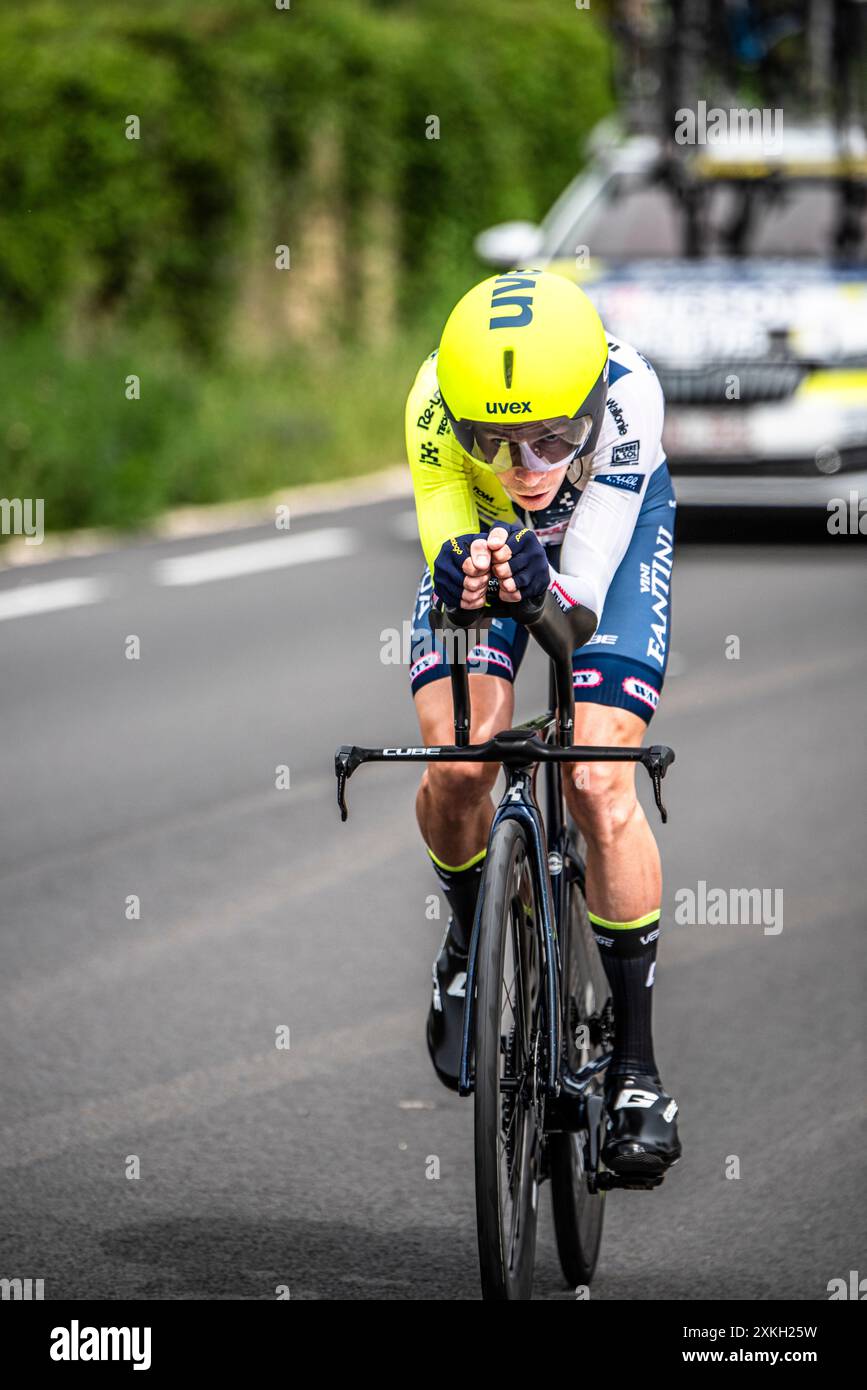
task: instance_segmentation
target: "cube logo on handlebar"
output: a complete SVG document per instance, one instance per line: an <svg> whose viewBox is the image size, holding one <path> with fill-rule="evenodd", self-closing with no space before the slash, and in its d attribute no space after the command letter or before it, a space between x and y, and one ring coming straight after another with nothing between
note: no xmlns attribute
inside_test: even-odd
<svg viewBox="0 0 867 1390"><path fill-rule="evenodd" d="M571 653L594 634L597 616L577 603L564 611L549 590L539 601L506 604L490 586L484 611L448 611L437 601L431 616L435 627L464 627L504 616L525 624L551 660L548 712L474 746L470 742L470 694L465 660L450 664L456 743L439 747L371 748L344 745L336 753L337 798L342 820L347 820L346 782L362 763L390 760L472 761L501 763L508 784L493 819L470 944L464 1000L459 1093L474 1096L476 1203L481 1282L486 1299L528 1299L532 1291L539 1185L550 1179L558 1252L565 1277L572 1286L591 1282L601 1243L605 1192L616 1187L651 1188L663 1181L662 1175L626 1176L609 1171L602 1161L605 1074L611 1057L615 1021L610 990L586 912L583 842L566 814L562 778L563 763L636 762L647 768L663 823L667 820L660 784L675 754L660 744L648 748L575 746L571 741L574 717ZM537 774L543 768L543 809L537 797Z"/></svg>

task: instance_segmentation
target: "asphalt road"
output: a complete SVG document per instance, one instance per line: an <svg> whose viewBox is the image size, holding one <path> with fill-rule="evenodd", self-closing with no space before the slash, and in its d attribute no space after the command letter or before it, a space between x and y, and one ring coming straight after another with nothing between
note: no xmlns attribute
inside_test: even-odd
<svg viewBox="0 0 867 1390"><path fill-rule="evenodd" d="M350 784L350 821L341 827L334 802L332 751L342 741L399 744L416 739L405 667L382 662L383 632L406 619L419 566L403 503L305 519L283 540L305 562L218 578L164 562L272 538L265 530L129 549L0 575L2 1033L2 1277L44 1278L46 1298L272 1299L281 1285L296 1299L477 1299L471 1105L442 1090L430 1069L423 1038L430 965L443 925L426 917L426 896L437 892L413 823L413 767L364 768ZM656 1194L612 1193L594 1299L824 1300L828 1281L864 1267L865 687L864 548L844 537L823 545L683 545L675 571L673 666L652 735L678 751L666 788L671 820L660 832L666 876L665 924L656 985L657 1049L665 1081L680 1101L685 1158ZM783 891L784 927L672 925L675 892L698 885ZM566 1299L544 1193L535 1297ZM545 670L534 652L521 679L521 713L539 703ZM31 586L64 582L35 613ZM725 659L728 637L740 638L740 659ZM277 767L289 767L289 789L276 789ZM140 659L126 658L129 636L140 638ZM290 1048L276 1048L277 1029L289 1028ZM140 898L140 918L127 918L129 896Z"/></svg>

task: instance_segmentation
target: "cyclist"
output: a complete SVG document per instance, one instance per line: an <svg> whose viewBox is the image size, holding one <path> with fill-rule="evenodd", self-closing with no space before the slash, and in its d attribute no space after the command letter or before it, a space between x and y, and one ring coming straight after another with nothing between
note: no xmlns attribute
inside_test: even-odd
<svg viewBox="0 0 867 1390"><path fill-rule="evenodd" d="M411 683L424 745L450 743L453 719L447 649L429 624L433 594L451 608L482 609L491 576L506 601L540 597L548 588L563 608L583 603L600 619L593 639L574 653L575 743L639 746L660 698L669 646L675 500L661 441L664 401L656 373L641 353L606 333L593 306L577 285L554 273L517 269L485 280L461 298L446 322L439 348L423 362L407 399L406 436L422 546L427 562L413 610ZM595 763L564 776L566 803L587 844L587 905L613 997L617 1033L606 1083L607 1132L603 1160L622 1174L662 1172L680 1156L675 1103L663 1088L652 1047L651 1006L660 923L661 873L658 849L634 788L634 764ZM496 764L434 763L424 773L417 799L418 825L452 912L435 967L426 1039L437 1075L448 1086L457 1087L468 945L492 817ZM528 631L513 620L495 619L469 654L473 740L484 740L513 723L513 682L528 642Z"/></svg>

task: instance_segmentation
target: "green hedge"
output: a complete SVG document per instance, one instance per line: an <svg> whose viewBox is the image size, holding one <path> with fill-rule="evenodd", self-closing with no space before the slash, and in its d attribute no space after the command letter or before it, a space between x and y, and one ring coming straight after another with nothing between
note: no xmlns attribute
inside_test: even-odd
<svg viewBox="0 0 867 1390"><path fill-rule="evenodd" d="M278 360L224 359L192 363L187 355L151 338L119 339L84 356L68 353L47 329L29 329L18 335L14 350L0 351L0 388L4 423L0 436L0 496L45 499L45 529L53 531L82 526L134 527L167 507L261 496L290 485L371 471L400 461L403 444L403 398L415 368L429 348L428 334L403 335L375 354L348 348L325 372L316 357L293 348ZM127 375L142 370L140 400L127 399L124 388Z"/></svg>
<svg viewBox="0 0 867 1390"><path fill-rule="evenodd" d="M7 429L0 429L1 493L43 496L56 524L140 520L167 503L279 485L313 466L318 473L350 471L372 460L374 438L358 438L358 394L346 382L388 382L371 394L390 418L363 417L365 428L391 448L416 344L430 345L451 302L481 273L471 251L474 233L499 219L540 216L580 166L584 136L610 105L608 48L594 13L561 0L380 0L293 0L287 11L266 0L155 0L138 7L97 0L74 9L59 0L21 0L0 15L0 379ZM329 406L340 451L321 448L290 462L267 430L234 463L231 411L219 436L207 424L215 390L234 395L260 401L244 429L278 413L290 452L311 380ZM121 383L129 371L142 375L142 401L126 402ZM275 247L290 246L291 270L275 269ZM139 140L126 139L124 125L131 114L142 123ZM439 119L439 139L425 138L429 116ZM264 405L270 378L275 404Z"/></svg>

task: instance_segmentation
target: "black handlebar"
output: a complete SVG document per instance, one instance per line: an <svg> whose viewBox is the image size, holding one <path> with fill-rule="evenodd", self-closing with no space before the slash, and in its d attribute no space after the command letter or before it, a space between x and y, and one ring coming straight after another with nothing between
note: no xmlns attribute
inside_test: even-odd
<svg viewBox="0 0 867 1390"><path fill-rule="evenodd" d="M596 630L598 616L580 604L565 610L549 590L541 600L507 603L499 598L496 581L490 582L486 607L478 610L446 610L438 599L431 609L431 625L435 630L451 629L457 632L486 627L494 617L512 618L524 624L550 658L555 679L558 714L559 747L540 739L550 720L538 720L519 729L502 731L484 744L470 747L470 705L467 666L469 638L464 639L457 659L450 653L450 669L455 716L455 746L372 749L343 745L336 753L337 798L342 820L347 820L346 781L362 763L374 761L451 761L498 762L514 767L536 762L584 761L641 762L651 777L655 801L664 823L668 819L661 795L661 781L676 754L668 746L634 747L574 747L571 741L574 718L574 694L571 657L574 650L587 642Z"/></svg>

